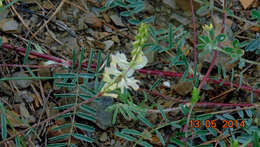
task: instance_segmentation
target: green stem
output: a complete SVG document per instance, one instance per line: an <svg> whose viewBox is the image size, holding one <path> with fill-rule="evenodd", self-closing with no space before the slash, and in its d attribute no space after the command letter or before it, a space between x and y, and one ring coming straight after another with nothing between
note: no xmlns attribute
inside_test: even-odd
<svg viewBox="0 0 260 147"><path fill-rule="evenodd" d="M242 21L251 25L254 26L260 27L260 24L254 23L245 19L232 14L233 15L227 15L229 16L241 21ZM219 12L224 13L225 13L225 10L223 10L214 6L213 9ZM200 0L193 0L197 2L197 3L204 4L206 3Z"/></svg>

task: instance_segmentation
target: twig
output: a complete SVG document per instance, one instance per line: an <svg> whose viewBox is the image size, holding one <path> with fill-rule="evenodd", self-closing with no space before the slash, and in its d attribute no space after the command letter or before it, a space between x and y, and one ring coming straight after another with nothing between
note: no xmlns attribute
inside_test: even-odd
<svg viewBox="0 0 260 147"><path fill-rule="evenodd" d="M103 93L100 93L92 97L91 98L84 101L80 103L75 105L75 106L65 110L49 118L44 120L39 123L37 123L31 126L31 127L19 132L12 136L0 142L0 145L3 144L8 141L11 140L17 136L23 134L31 129L43 124L58 117L71 111L75 109L73 108L77 108L81 106L82 106L82 105L92 101L99 97L103 95Z"/></svg>
<svg viewBox="0 0 260 147"><path fill-rule="evenodd" d="M33 39L40 31L41 30L49 23L58 12L62 7L65 1L66 0L62 0L61 2L55 11L49 19L32 35Z"/></svg>
<svg viewBox="0 0 260 147"><path fill-rule="evenodd" d="M11 7L14 12L17 16L24 26L29 32L30 33L31 33L31 29L26 25L23 19L20 15L16 10L12 4ZM10 3L10 0L7 0L8 4Z"/></svg>
<svg viewBox="0 0 260 147"><path fill-rule="evenodd" d="M193 47L194 61L194 70L195 70L195 67L197 63L197 48L196 50L197 46L197 34L195 20L195 16L193 4L193 0L190 0L190 5L192 13L192 17L193 27ZM195 71L193 71L195 72L197 71Z"/></svg>
<svg viewBox="0 0 260 147"><path fill-rule="evenodd" d="M231 92L235 90L235 88L231 88L233 89L230 89L218 95L208 99L210 100L211 101L212 101L224 95L226 95Z"/></svg>

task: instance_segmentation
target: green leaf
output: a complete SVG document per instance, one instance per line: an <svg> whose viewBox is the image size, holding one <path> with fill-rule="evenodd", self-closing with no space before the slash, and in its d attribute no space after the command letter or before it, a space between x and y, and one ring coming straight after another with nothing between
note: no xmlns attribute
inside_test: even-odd
<svg viewBox="0 0 260 147"><path fill-rule="evenodd" d="M73 88L75 87L75 83L65 83L59 82L61 83L56 83L54 84L58 87L62 87Z"/></svg>
<svg viewBox="0 0 260 147"><path fill-rule="evenodd" d="M125 109L129 117L129 118L133 119L137 119L136 118L134 114L131 109L131 107L125 107Z"/></svg>
<svg viewBox="0 0 260 147"><path fill-rule="evenodd" d="M73 71L76 67L77 58L76 53L76 49L73 49L72 54L72 69Z"/></svg>
<svg viewBox="0 0 260 147"><path fill-rule="evenodd" d="M98 71L99 71L102 59L101 58L101 51L99 50L98 54L97 65L96 69L96 73L98 73Z"/></svg>
<svg viewBox="0 0 260 147"><path fill-rule="evenodd" d="M78 95L77 94L69 93L66 93L62 94L54 94L54 97L59 98L74 98Z"/></svg>
<svg viewBox="0 0 260 147"><path fill-rule="evenodd" d="M80 56L78 68L78 73L80 71L82 64L82 63L84 59L85 48L81 48Z"/></svg>
<svg viewBox="0 0 260 147"><path fill-rule="evenodd" d="M244 120L244 114L243 110L239 110L241 111L238 111L238 113L241 119Z"/></svg>
<svg viewBox="0 0 260 147"><path fill-rule="evenodd" d="M127 5L124 3L120 1L115 1L114 3L118 6L125 8L127 8Z"/></svg>
<svg viewBox="0 0 260 147"><path fill-rule="evenodd" d="M111 5L114 1L115 0L107 0L106 5L105 3L105 7L110 7Z"/></svg>
<svg viewBox="0 0 260 147"><path fill-rule="evenodd" d="M79 76L80 77L87 79L93 79L95 76L95 74L85 73L80 73Z"/></svg>
<svg viewBox="0 0 260 147"><path fill-rule="evenodd" d="M253 10L251 11L251 15L253 18L257 19L257 20L260 24L260 8L257 10Z"/></svg>
<svg viewBox="0 0 260 147"><path fill-rule="evenodd" d="M57 131L61 129L65 129L71 127L71 123L67 123L67 124L60 125L54 128L52 128L52 130Z"/></svg>
<svg viewBox="0 0 260 147"><path fill-rule="evenodd" d="M130 119L126 113L126 112L125 108L124 108L120 106L117 108L119 108L119 112L123 115L124 119L129 120L130 120Z"/></svg>
<svg viewBox="0 0 260 147"><path fill-rule="evenodd" d="M210 42L210 38L207 36L202 35L200 36L199 37L199 42L205 44L209 44Z"/></svg>
<svg viewBox="0 0 260 147"><path fill-rule="evenodd" d="M82 110L91 114L96 115L96 110L86 105L82 105L81 107L80 105L80 109L82 109Z"/></svg>
<svg viewBox="0 0 260 147"><path fill-rule="evenodd" d="M74 126L82 130L84 130L90 132L94 132L95 130L95 128L88 125L77 123L75 123Z"/></svg>
<svg viewBox="0 0 260 147"><path fill-rule="evenodd" d="M128 8L135 8L140 7L144 7L144 2L142 1L138 1L128 4Z"/></svg>
<svg viewBox="0 0 260 147"><path fill-rule="evenodd" d="M131 16L131 13L128 11L124 11L120 13L120 16L125 16L123 17Z"/></svg>
<svg viewBox="0 0 260 147"><path fill-rule="evenodd" d="M183 115L187 115L189 113L189 109L185 106L181 104L180 103L181 111L185 114Z"/></svg>
<svg viewBox="0 0 260 147"><path fill-rule="evenodd" d="M154 83L149 90L151 91L159 85L162 79L159 77Z"/></svg>
<svg viewBox="0 0 260 147"><path fill-rule="evenodd" d="M213 114L203 114L198 116L197 115L196 120L200 120L200 121L204 120L208 120L212 118L213 116Z"/></svg>
<svg viewBox="0 0 260 147"><path fill-rule="evenodd" d="M231 120L235 121L236 120L232 115L225 113L227 114L223 114L223 117L227 118L227 120Z"/></svg>
<svg viewBox="0 0 260 147"><path fill-rule="evenodd" d="M184 142L175 138L176 137L171 137L170 140L171 143L174 143L182 147L184 146Z"/></svg>
<svg viewBox="0 0 260 147"><path fill-rule="evenodd" d="M90 143L94 142L94 139L91 138L81 134L75 133L77 134L72 134L73 138L74 136L75 138L86 142L90 142Z"/></svg>
<svg viewBox="0 0 260 147"><path fill-rule="evenodd" d="M15 139L16 147L22 147L21 142L21 138L18 136L16 136Z"/></svg>
<svg viewBox="0 0 260 147"><path fill-rule="evenodd" d="M260 34L256 39L252 40L245 49L245 51L253 51L260 52Z"/></svg>
<svg viewBox="0 0 260 147"><path fill-rule="evenodd" d="M217 137L218 133L212 128L210 127L208 128L207 128L210 133L214 136Z"/></svg>
<svg viewBox="0 0 260 147"><path fill-rule="evenodd" d="M135 19L128 19L128 21L130 24L137 25L141 22Z"/></svg>
<svg viewBox="0 0 260 147"><path fill-rule="evenodd" d="M73 73L55 73L54 76L56 78L62 78L66 79L73 78L77 77L77 75Z"/></svg>
<svg viewBox="0 0 260 147"><path fill-rule="evenodd" d="M27 64L30 51L31 51L31 42L29 41L27 45L26 51L25 51L24 64Z"/></svg>
<svg viewBox="0 0 260 147"><path fill-rule="evenodd" d="M224 34L219 34L216 38L218 42L222 42L223 41L226 39L226 35Z"/></svg>
<svg viewBox="0 0 260 147"><path fill-rule="evenodd" d="M33 43L34 46L37 52L44 54L43 50L39 44L37 43Z"/></svg>
<svg viewBox="0 0 260 147"><path fill-rule="evenodd" d="M142 136L142 132L132 129L123 129L122 128L121 133L126 134L138 136Z"/></svg>
<svg viewBox="0 0 260 147"><path fill-rule="evenodd" d="M56 143L54 144L49 144L45 147L63 147L68 145L65 143Z"/></svg>
<svg viewBox="0 0 260 147"><path fill-rule="evenodd" d="M115 124L118 113L119 108L116 108L113 114L112 124Z"/></svg>
<svg viewBox="0 0 260 147"><path fill-rule="evenodd" d="M2 9L0 6L0 12L3 10L8 8L16 2L19 0L15 0L11 1L9 4L5 5Z"/></svg>
<svg viewBox="0 0 260 147"><path fill-rule="evenodd" d="M129 135L128 135L118 132L113 133L117 136L129 141L136 141L136 138L133 137Z"/></svg>
<svg viewBox="0 0 260 147"><path fill-rule="evenodd" d="M248 117L252 118L253 114L252 110L248 109L245 110L245 111Z"/></svg>
<svg viewBox="0 0 260 147"><path fill-rule="evenodd" d="M61 106L57 107L54 107L54 110L62 110L70 108L74 106L74 104L68 104L66 105Z"/></svg>
<svg viewBox="0 0 260 147"><path fill-rule="evenodd" d="M169 32L168 37L169 41L168 39L169 46L168 47L169 49L173 48L173 25L171 24L169 24Z"/></svg>
<svg viewBox="0 0 260 147"><path fill-rule="evenodd" d="M94 55L93 48L91 48L90 53L88 64L87 71L89 72L91 67L93 56Z"/></svg>
<svg viewBox="0 0 260 147"><path fill-rule="evenodd" d="M228 53L231 53L229 54L233 53L233 48L229 47L225 47L224 50L225 51Z"/></svg>
<svg viewBox="0 0 260 147"><path fill-rule="evenodd" d="M165 122L169 122L169 121L166 116L163 110L159 104L158 107L157 107L160 112L162 116L165 121Z"/></svg>
<svg viewBox="0 0 260 147"><path fill-rule="evenodd" d="M156 35L157 35L155 31L152 26L149 25L148 29L153 38L157 44L159 43Z"/></svg>
<svg viewBox="0 0 260 147"><path fill-rule="evenodd" d="M240 48L240 44L238 40L236 38L232 43L233 47L236 48Z"/></svg>
<svg viewBox="0 0 260 147"><path fill-rule="evenodd" d="M234 53L240 56L244 55L244 50L240 49L234 49Z"/></svg>
<svg viewBox="0 0 260 147"><path fill-rule="evenodd" d="M198 88L194 87L193 86L192 97L191 104L193 105L198 101L200 97L199 96L199 92Z"/></svg>
<svg viewBox="0 0 260 147"><path fill-rule="evenodd" d="M253 147L259 147L260 143L259 145L259 140L258 133L255 131L254 130L253 137Z"/></svg>
<svg viewBox="0 0 260 147"><path fill-rule="evenodd" d="M199 15L209 10L209 5L205 5L201 7L196 11L196 14Z"/></svg>
<svg viewBox="0 0 260 147"><path fill-rule="evenodd" d="M155 130L156 134L163 146L165 146L165 142L161 134L158 130Z"/></svg>
<svg viewBox="0 0 260 147"><path fill-rule="evenodd" d="M56 120L65 118L70 117L74 114L72 113L68 113L64 114L55 118Z"/></svg>
<svg viewBox="0 0 260 147"><path fill-rule="evenodd" d="M96 118L94 117L81 112L78 112L76 115L84 119L89 120L93 122L96 122Z"/></svg>
<svg viewBox="0 0 260 147"><path fill-rule="evenodd" d="M172 122L169 124L173 127L178 128L182 128L182 126L178 124L174 123L176 122Z"/></svg>
<svg viewBox="0 0 260 147"><path fill-rule="evenodd" d="M70 147L78 147L74 144L70 144Z"/></svg>
<svg viewBox="0 0 260 147"><path fill-rule="evenodd" d="M148 53L150 51L154 52L158 51L161 47L158 45L152 45L152 46L148 48L143 52Z"/></svg>
<svg viewBox="0 0 260 147"><path fill-rule="evenodd" d="M142 114L138 114L137 117L138 119L148 126L148 127L153 128L153 125L149 122L150 121L146 119Z"/></svg>
<svg viewBox="0 0 260 147"><path fill-rule="evenodd" d="M64 135L55 136L47 139L50 141L64 140L71 135L67 134L62 134Z"/></svg>
<svg viewBox="0 0 260 147"><path fill-rule="evenodd" d="M142 4L143 5L139 5L132 10L131 9L131 13L136 14L144 10L144 5Z"/></svg>
<svg viewBox="0 0 260 147"><path fill-rule="evenodd" d="M141 142L137 143L145 147L154 147L148 143L149 142L143 141L139 141Z"/></svg>
<svg viewBox="0 0 260 147"><path fill-rule="evenodd" d="M0 45L1 47L3 42L2 41L2 37L0 37Z"/></svg>
<svg viewBox="0 0 260 147"><path fill-rule="evenodd" d="M232 141L230 146L233 147L238 147L238 141L236 140L234 140Z"/></svg>
<svg viewBox="0 0 260 147"><path fill-rule="evenodd" d="M6 111L3 104L0 102L1 116L1 135L3 140L5 140L7 137L7 122L6 124L7 120L6 115Z"/></svg>
<svg viewBox="0 0 260 147"><path fill-rule="evenodd" d="M140 22L144 23L150 23L154 21L154 16L152 16L150 17L146 18Z"/></svg>

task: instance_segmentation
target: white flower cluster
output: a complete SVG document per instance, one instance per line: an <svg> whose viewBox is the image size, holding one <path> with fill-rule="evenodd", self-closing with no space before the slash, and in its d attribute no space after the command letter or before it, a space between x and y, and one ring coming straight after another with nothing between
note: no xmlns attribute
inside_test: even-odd
<svg viewBox="0 0 260 147"><path fill-rule="evenodd" d="M142 52L139 54L134 64L131 63L133 62L128 62L126 57L125 54L117 52L115 55L111 55L111 60L110 67L106 67L103 75L103 79L105 83L105 84L102 90L108 91L112 91L119 88L123 94L124 88L128 88L130 87L134 89L135 90L137 90L139 87L137 83L139 83L139 80L136 80L133 76L135 70L143 68L147 63L148 61L146 57L144 56ZM117 95L116 94L106 93L104 95L115 97L117 97Z"/></svg>
<svg viewBox="0 0 260 147"><path fill-rule="evenodd" d="M104 92L104 95L111 96L116 98L118 96L115 94L108 93L116 89L121 89L121 93L123 93L124 89L128 89L130 87L136 91L139 87L138 82L139 84L139 80L137 80L133 77L134 71L142 68L146 65L148 61L143 52L142 53L142 49L146 40L148 32L148 26L144 24L141 24L138 31L135 42L133 44L133 51L131 52L131 56L132 58L130 62L128 62L126 57L125 54L121 53L116 53L115 55L111 55L111 60L110 67L106 67L103 75L103 79L105 83L104 88L100 91Z"/></svg>

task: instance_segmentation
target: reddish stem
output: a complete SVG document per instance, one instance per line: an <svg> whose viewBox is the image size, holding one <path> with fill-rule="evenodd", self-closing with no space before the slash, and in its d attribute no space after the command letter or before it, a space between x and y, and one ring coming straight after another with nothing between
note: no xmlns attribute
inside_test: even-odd
<svg viewBox="0 0 260 147"><path fill-rule="evenodd" d="M139 69L138 72L142 74L155 75L159 76L172 77L182 77L183 75L182 73L172 72L155 70L143 69ZM57 62L58 63L63 63L62 65L66 66L70 66L72 65L72 61L66 61L62 59L45 54L42 54L34 51L30 51L30 54L35 56L41 58ZM17 48L5 43L1 45L3 46L1 47L5 48L18 51L19 52L25 53L25 51L26 49L21 47ZM242 89L246 90L251 91L260 95L260 89L258 89L252 90L254 89L250 86L248 86L242 85L241 88ZM207 81L212 83L216 83L218 84L222 82L223 81L222 79L218 80L210 79L211 78L206 78ZM224 82L223 86L229 86L232 84L229 82ZM88 66L88 64L86 63L82 63L82 67L85 68L89 67ZM233 87L238 88L239 86L239 84L233 84ZM92 63L91 68L96 68L96 65ZM192 78L194 76L190 75L186 77L188 78Z"/></svg>
<svg viewBox="0 0 260 147"><path fill-rule="evenodd" d="M203 85L204 85L208 78L214 66L219 52L217 51L215 51L214 56L212 60L209 68L206 74L203 78L202 81L199 86L198 90L200 91Z"/></svg>
<svg viewBox="0 0 260 147"><path fill-rule="evenodd" d="M208 78L215 64L219 51L216 50L214 54L214 56L212 60L209 68L206 74L203 78L202 81L199 86L198 90L200 91L203 85L204 85ZM225 11L223 20L222 25L221 33L224 33L225 27L226 15L226 11ZM220 49L221 44L219 43L217 45ZM224 1L224 7L225 5L225 0Z"/></svg>
<svg viewBox="0 0 260 147"><path fill-rule="evenodd" d="M27 65L13 64L0 64L0 67L22 67L37 68L50 68L58 66L56 65L51 65L47 66L43 65Z"/></svg>

